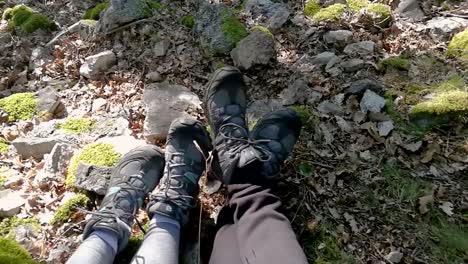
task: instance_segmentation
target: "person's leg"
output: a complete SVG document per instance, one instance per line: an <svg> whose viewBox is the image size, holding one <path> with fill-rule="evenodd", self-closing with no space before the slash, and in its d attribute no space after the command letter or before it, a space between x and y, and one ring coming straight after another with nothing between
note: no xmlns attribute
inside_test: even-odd
<svg viewBox="0 0 468 264"><path fill-rule="evenodd" d="M112 263L116 255L127 245L133 223L135 214L142 204L145 197L150 191L154 189L161 177L164 166L164 158L161 150L154 146L144 146L135 149L123 156L116 167L113 171L107 192L97 212L93 212L90 220L87 224L83 233L83 237L84 241L69 259L67 263L73 264L77 263L82 264L101 264Z"/></svg>
<svg viewBox="0 0 468 264"><path fill-rule="evenodd" d="M166 147L166 164L163 177L159 186L152 192L147 208L148 215L152 219L150 227L139 250L132 261L133 264L178 264L180 229L188 222L189 212L195 205L195 196L198 190L198 181L204 170L206 163L205 158L207 158L212 148L209 137L206 131L198 121L191 119L177 119L172 122L168 135Z"/></svg>
<svg viewBox="0 0 468 264"><path fill-rule="evenodd" d="M222 226L217 234L210 263L245 263L271 264L280 263L307 263L306 257L298 243L288 220L279 210L281 203L278 197L273 194L269 186L274 186L280 174L280 167L291 151L299 136L302 124L297 114L289 109L284 109L271 113L260 120L249 137L245 119L245 107L246 103L245 86L242 76L238 70L232 67L226 67L217 71L209 82L205 99L205 110L215 138L215 147L220 163L223 176L222 181L228 186L229 196L229 203L220 213L219 220Z"/></svg>

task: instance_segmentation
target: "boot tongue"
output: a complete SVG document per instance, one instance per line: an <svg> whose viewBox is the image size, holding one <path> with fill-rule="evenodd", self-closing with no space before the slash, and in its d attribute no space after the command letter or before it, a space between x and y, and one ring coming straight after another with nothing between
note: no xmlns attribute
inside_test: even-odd
<svg viewBox="0 0 468 264"><path fill-rule="evenodd" d="M255 161L257 161L260 159L257 157L261 157L262 153L256 149L251 146L249 146L249 147L243 150L242 151L237 165L238 165L239 168L243 168L252 163Z"/></svg>

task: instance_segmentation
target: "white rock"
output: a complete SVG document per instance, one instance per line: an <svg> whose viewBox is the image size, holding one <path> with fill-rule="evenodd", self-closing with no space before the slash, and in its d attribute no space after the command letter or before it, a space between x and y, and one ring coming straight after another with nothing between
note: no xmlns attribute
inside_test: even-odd
<svg viewBox="0 0 468 264"><path fill-rule="evenodd" d="M25 203L25 201L18 192L15 192L11 190L7 189L8 190L4 190L0 191L0 217L11 217L19 213L21 209L21 208Z"/></svg>
<svg viewBox="0 0 468 264"><path fill-rule="evenodd" d="M85 63L80 67L80 74L85 77L92 79L98 77L102 73L107 70L114 65L117 61L116 55L112 51L108 50L97 54L90 56L85 59Z"/></svg>
<svg viewBox="0 0 468 264"><path fill-rule="evenodd" d="M93 113L94 111L103 110L107 104L107 100L103 98L98 98L94 100L93 99L92 108Z"/></svg>
<svg viewBox="0 0 468 264"><path fill-rule="evenodd" d="M387 260L393 263L400 263L400 262L403 257L403 253L402 253L398 251L393 251L389 253L386 257Z"/></svg>
<svg viewBox="0 0 468 264"><path fill-rule="evenodd" d="M366 113L369 112L375 112L377 113L381 111L385 105L385 99L377 94L371 90L366 90L362 99L361 100L360 105L361 111Z"/></svg>

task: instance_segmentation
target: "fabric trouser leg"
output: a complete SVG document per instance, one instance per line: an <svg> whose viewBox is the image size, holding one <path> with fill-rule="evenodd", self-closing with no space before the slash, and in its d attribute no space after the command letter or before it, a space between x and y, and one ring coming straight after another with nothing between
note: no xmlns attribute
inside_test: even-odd
<svg viewBox="0 0 468 264"><path fill-rule="evenodd" d="M91 234L88 238L83 241L83 242L68 260L65 264L112 264L114 260L116 254L116 250L107 242L101 237L95 234Z"/></svg>
<svg viewBox="0 0 468 264"><path fill-rule="evenodd" d="M229 196L229 201L227 206L221 212L218 220L222 226L216 236L213 250L210 261L211 264L283 264L300 264L307 263L306 257L296 238L289 221L283 214L278 211L281 205L280 198L272 194L270 189L261 186L249 184L237 184L228 186Z"/></svg>

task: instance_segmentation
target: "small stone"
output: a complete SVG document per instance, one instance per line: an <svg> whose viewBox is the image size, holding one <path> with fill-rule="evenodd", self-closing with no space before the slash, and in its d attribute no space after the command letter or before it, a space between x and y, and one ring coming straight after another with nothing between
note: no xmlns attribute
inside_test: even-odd
<svg viewBox="0 0 468 264"><path fill-rule="evenodd" d="M362 112L380 112L383 108L385 105L385 99L377 94L371 90L366 90L362 99L361 98L360 107Z"/></svg>
<svg viewBox="0 0 468 264"><path fill-rule="evenodd" d="M400 263L400 261L401 261L403 257L403 253L402 253L398 251L393 251L389 253L386 257L387 260L393 263Z"/></svg>
<svg viewBox="0 0 468 264"><path fill-rule="evenodd" d="M57 142L57 139L51 138L37 138L33 137L31 138L19 138L15 140L11 143L22 158L25 159L32 157L36 159L42 159L44 155L50 153Z"/></svg>
<svg viewBox="0 0 468 264"><path fill-rule="evenodd" d="M156 43L153 49L153 55L157 57L161 57L165 56L171 44L171 43L169 40L165 39Z"/></svg>
<svg viewBox="0 0 468 264"><path fill-rule="evenodd" d="M330 31L324 34L323 38L327 44L334 44L343 45L348 43L351 41L353 34L351 31L347 30L338 30L334 31Z"/></svg>
<svg viewBox="0 0 468 264"><path fill-rule="evenodd" d="M455 17L435 17L427 22L427 28L435 35L444 39L448 39L450 37L455 33L457 33L468 27L468 20L463 18Z"/></svg>
<svg viewBox="0 0 468 264"><path fill-rule="evenodd" d="M116 64L117 60L116 55L112 51L109 50L90 56L86 58L84 64L80 68L80 74L85 77L91 79L97 78L100 74L104 72L114 65Z"/></svg>
<svg viewBox="0 0 468 264"><path fill-rule="evenodd" d="M360 158L366 161L371 161L373 157L372 156L371 152L368 150L362 152L360 152L359 155Z"/></svg>
<svg viewBox="0 0 468 264"><path fill-rule="evenodd" d="M332 52L324 52L317 55L312 58L312 64L319 67L325 65L326 65L331 61L335 59L336 59L337 56Z"/></svg>
<svg viewBox="0 0 468 264"><path fill-rule="evenodd" d="M341 107L334 103L330 101L327 100L322 102L318 105L318 110L323 113L327 114L340 115L343 113L343 109Z"/></svg>
<svg viewBox="0 0 468 264"><path fill-rule="evenodd" d="M346 93L349 94L361 94L365 92L367 90L371 90L377 93L381 92L383 88L380 84L375 81L368 79L361 79L363 80L356 81L352 83L348 89L346 89Z"/></svg>
<svg viewBox="0 0 468 264"><path fill-rule="evenodd" d="M83 163L80 163L75 173L75 186L76 188L97 193L99 195L105 195L110 179L112 173L113 167L107 167L91 165Z"/></svg>
<svg viewBox="0 0 468 264"><path fill-rule="evenodd" d="M296 79L292 84L287 87L289 88L284 89L280 95L280 97L282 100L282 104L285 105L292 105L297 103L302 104L306 103L307 98L306 96L309 90L309 88L307 82L302 79Z"/></svg>
<svg viewBox="0 0 468 264"><path fill-rule="evenodd" d="M146 76L147 79L152 82L159 82L163 80L163 79L160 73L156 71L152 72L149 72Z"/></svg>
<svg viewBox="0 0 468 264"><path fill-rule="evenodd" d="M14 189L20 187L23 183L23 178L21 175L18 174L8 177L3 185L3 186L7 188Z"/></svg>
<svg viewBox="0 0 468 264"><path fill-rule="evenodd" d="M379 131L379 135L383 137L388 136L390 133L394 128L394 126L393 121L384 121L386 122L382 122L378 123L378 127L377 125Z"/></svg>
<svg viewBox="0 0 468 264"><path fill-rule="evenodd" d="M255 65L267 65L276 59L276 53L274 39L271 35L267 33L260 30L254 30L249 36L240 41L237 45L231 52L231 56L233 60L235 65L241 68L245 69L249 69Z"/></svg>
<svg viewBox="0 0 468 264"><path fill-rule="evenodd" d="M11 190L8 189L0 191L0 217L4 218L5 217L11 217L19 213L21 209L21 208L25 203L25 201L18 192L15 192Z"/></svg>
<svg viewBox="0 0 468 264"><path fill-rule="evenodd" d="M55 117L61 114L62 106L61 108L62 103L59 96L53 89L49 88L45 88L38 91L37 99L38 101L39 116L41 120L46 121L50 120Z"/></svg>
<svg viewBox="0 0 468 264"><path fill-rule="evenodd" d="M398 5L398 6L395 11L403 17L415 19L420 19L424 17L425 15L423 11L420 6L420 0L401 0Z"/></svg>
<svg viewBox="0 0 468 264"><path fill-rule="evenodd" d="M273 30L281 28L287 21L289 17L290 13L284 4L280 2L274 2L270 0L248 0L245 4L245 9L248 14L252 16L255 20L259 20L261 24L262 24L268 28Z"/></svg>
<svg viewBox="0 0 468 264"><path fill-rule="evenodd" d="M347 72L354 72L359 70L363 68L364 64L364 61L361 59L354 58L350 60L343 61L340 65L346 73Z"/></svg>
<svg viewBox="0 0 468 264"><path fill-rule="evenodd" d="M146 112L146 116L144 124L144 135L147 140L152 143L166 138L171 122L178 117L190 117L190 113L197 114L201 107L201 102L197 95L180 85L173 85L166 83L154 83L146 86L143 95L143 101L145 105Z"/></svg>
<svg viewBox="0 0 468 264"><path fill-rule="evenodd" d="M422 146L423 142L422 141L418 141L412 142L414 141L411 141L407 142L403 142L400 146L409 151L414 152L418 151Z"/></svg>
<svg viewBox="0 0 468 264"><path fill-rule="evenodd" d="M41 190L48 190L50 187L50 181L57 181L66 173L66 169L69 161L77 149L71 145L66 143L58 142L53 148L50 153L45 155L44 160L44 167L38 173L34 179L34 182L39 186Z"/></svg>
<svg viewBox="0 0 468 264"><path fill-rule="evenodd" d="M352 56L359 56L359 55L363 56L372 55L374 52L375 47L375 43L371 41L363 41L361 42L353 43L346 46L344 50L344 53L349 55Z"/></svg>
<svg viewBox="0 0 468 264"><path fill-rule="evenodd" d="M341 130L343 130L345 132L349 133L353 132L353 128L351 124L343 118L339 116L335 116L336 121Z"/></svg>
<svg viewBox="0 0 468 264"><path fill-rule="evenodd" d="M53 62L54 58L52 53L52 49L45 47L38 47L33 49L29 60L29 67L34 70L46 64L49 64Z"/></svg>
<svg viewBox="0 0 468 264"><path fill-rule="evenodd" d="M107 100L103 98L96 98L98 99L93 100L92 107L92 111L95 111L104 110L107 104Z"/></svg>

